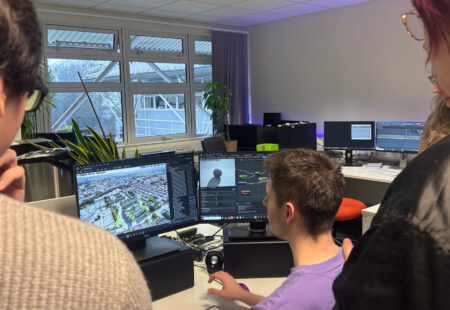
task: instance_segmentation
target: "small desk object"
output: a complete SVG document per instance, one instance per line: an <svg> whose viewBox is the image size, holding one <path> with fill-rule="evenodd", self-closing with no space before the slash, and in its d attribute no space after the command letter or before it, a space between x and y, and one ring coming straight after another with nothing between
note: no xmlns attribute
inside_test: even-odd
<svg viewBox="0 0 450 310"><path fill-rule="evenodd" d="M153 237L147 239L157 250L158 246L158 241L171 244L179 249L178 250L157 256L148 258L145 254L146 250L144 249L134 252L135 257L145 277L151 292L152 300L156 300L192 287L194 286L193 253L192 249L184 245L178 243L168 238Z"/></svg>
<svg viewBox="0 0 450 310"><path fill-rule="evenodd" d="M230 239L230 230L227 226L224 230L223 242L224 260L224 270L238 278L286 277L289 273L294 264L291 250L287 242L273 237L259 239L255 238L247 239Z"/></svg>

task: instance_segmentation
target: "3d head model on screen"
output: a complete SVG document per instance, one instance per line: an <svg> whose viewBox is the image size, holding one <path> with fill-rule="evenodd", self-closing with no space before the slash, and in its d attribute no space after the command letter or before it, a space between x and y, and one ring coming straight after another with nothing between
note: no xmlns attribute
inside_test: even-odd
<svg viewBox="0 0 450 310"><path fill-rule="evenodd" d="M217 187L219 186L221 181L222 171L222 170L217 168L213 170L213 176L208 182L207 187Z"/></svg>

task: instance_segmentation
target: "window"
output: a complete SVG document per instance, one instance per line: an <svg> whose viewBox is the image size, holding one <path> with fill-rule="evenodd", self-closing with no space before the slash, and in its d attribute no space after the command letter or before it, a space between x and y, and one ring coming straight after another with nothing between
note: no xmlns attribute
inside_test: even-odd
<svg viewBox="0 0 450 310"><path fill-rule="evenodd" d="M180 38L169 38L152 36L148 36L130 35L131 50L142 51L154 52L173 53L183 53L183 40Z"/></svg>
<svg viewBox="0 0 450 310"><path fill-rule="evenodd" d="M137 62L130 62L130 79L132 83L186 83L186 64L168 63Z"/></svg>
<svg viewBox="0 0 450 310"><path fill-rule="evenodd" d="M60 29L48 29L47 34L47 47L66 48L77 48L90 49L111 50L115 50L115 34L111 33L92 32L82 31L75 31Z"/></svg>
<svg viewBox="0 0 450 310"><path fill-rule="evenodd" d="M134 98L134 105L137 107L135 111L135 119L136 137L151 137L165 135L183 134L186 133L186 119L185 98L184 94L137 94L133 96Z"/></svg>
<svg viewBox="0 0 450 310"><path fill-rule="evenodd" d="M47 64L50 93L50 99L54 104L49 116L42 115L41 131L61 132L71 130L71 117L76 120L82 131L87 132L86 125L101 133L88 98L80 81L81 76L107 136L110 132L117 142L138 143L162 140L194 137L198 135L212 134L211 111L205 109L202 100L203 89L206 84L212 81L211 42L209 37L180 34L147 33L124 28L98 29L52 25L44 25L44 31L46 35L45 56Z"/></svg>
<svg viewBox="0 0 450 310"><path fill-rule="evenodd" d="M212 42L210 41L204 41L196 40L195 43L195 54L206 55L212 55Z"/></svg>

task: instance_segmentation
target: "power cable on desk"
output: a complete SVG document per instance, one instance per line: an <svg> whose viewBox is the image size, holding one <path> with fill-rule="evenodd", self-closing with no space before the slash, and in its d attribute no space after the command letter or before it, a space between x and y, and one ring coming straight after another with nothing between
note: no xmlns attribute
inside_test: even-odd
<svg viewBox="0 0 450 310"><path fill-rule="evenodd" d="M201 247L203 245L196 245L181 238L179 236L178 232L175 230L176 233L179 241L186 245L190 246L190 247L204 250L206 250ZM210 241L214 239L217 234L226 227L229 223L226 223L220 227L215 233L209 236L203 237L206 239L211 239L205 242L205 243ZM218 236L222 238L224 237L222 236Z"/></svg>

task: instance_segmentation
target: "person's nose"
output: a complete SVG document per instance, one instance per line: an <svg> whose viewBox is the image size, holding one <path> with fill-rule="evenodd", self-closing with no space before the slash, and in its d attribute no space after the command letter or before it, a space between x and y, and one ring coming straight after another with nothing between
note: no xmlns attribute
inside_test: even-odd
<svg viewBox="0 0 450 310"><path fill-rule="evenodd" d="M437 84L435 83L433 87L433 93L438 94L440 93L440 90Z"/></svg>

